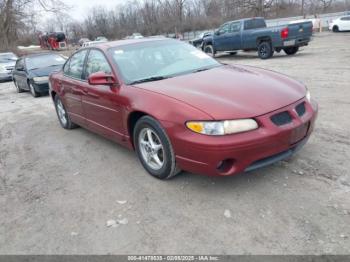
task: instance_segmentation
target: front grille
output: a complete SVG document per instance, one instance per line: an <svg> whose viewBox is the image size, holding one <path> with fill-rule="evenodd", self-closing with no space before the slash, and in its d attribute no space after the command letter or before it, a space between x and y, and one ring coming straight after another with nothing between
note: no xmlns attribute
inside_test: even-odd
<svg viewBox="0 0 350 262"><path fill-rule="evenodd" d="M292 122L292 119L288 111L284 111L284 112L279 113L272 116L271 117L271 121L278 126L281 126L289 123Z"/></svg>
<svg viewBox="0 0 350 262"><path fill-rule="evenodd" d="M303 103L299 104L295 109L297 113L300 117L304 115L306 111L305 105L304 101Z"/></svg>

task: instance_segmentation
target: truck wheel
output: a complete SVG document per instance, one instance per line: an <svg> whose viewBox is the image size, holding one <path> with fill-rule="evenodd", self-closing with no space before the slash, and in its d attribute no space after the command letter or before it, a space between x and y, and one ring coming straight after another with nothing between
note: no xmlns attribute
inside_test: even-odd
<svg viewBox="0 0 350 262"><path fill-rule="evenodd" d="M284 51L287 55L293 55L297 53L299 49L299 47L288 47L290 48L285 48Z"/></svg>
<svg viewBox="0 0 350 262"><path fill-rule="evenodd" d="M207 54L212 57L215 57L215 53L214 49L212 45L206 45L205 44L204 49L203 51Z"/></svg>
<svg viewBox="0 0 350 262"><path fill-rule="evenodd" d="M270 42L264 41L265 42L261 42L258 46L258 56L262 59L267 59L273 56L273 50Z"/></svg>

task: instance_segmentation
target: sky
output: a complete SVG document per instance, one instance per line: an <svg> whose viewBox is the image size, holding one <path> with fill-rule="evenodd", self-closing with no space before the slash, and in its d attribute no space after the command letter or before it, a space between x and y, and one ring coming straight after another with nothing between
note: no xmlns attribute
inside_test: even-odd
<svg viewBox="0 0 350 262"><path fill-rule="evenodd" d="M127 1L124 0L61 0L69 6L72 7L71 11L69 12L73 19L81 21L86 17L86 15L93 6L102 6L108 9L109 8L113 9L119 4L120 4Z"/></svg>

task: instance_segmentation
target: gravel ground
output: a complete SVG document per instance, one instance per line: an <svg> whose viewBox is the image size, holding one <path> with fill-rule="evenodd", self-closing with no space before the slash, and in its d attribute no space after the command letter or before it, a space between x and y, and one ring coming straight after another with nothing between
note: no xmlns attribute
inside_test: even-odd
<svg viewBox="0 0 350 262"><path fill-rule="evenodd" d="M59 126L52 102L47 96L34 99L27 93L17 94L11 82L0 84L0 254L153 254L157 253L180 254L350 254L350 121L350 33L323 33L316 36L310 45L292 58L279 53L270 60L260 60L255 53L239 53L235 56L222 55L218 59L224 62L252 65L274 70L289 75L306 83L315 99L319 102L319 116L314 133L305 148L291 159L253 172L232 177L208 177L185 173L165 183L149 176L139 163L134 153L112 142L81 128L68 132ZM105 226L108 220L121 221L110 227Z"/></svg>

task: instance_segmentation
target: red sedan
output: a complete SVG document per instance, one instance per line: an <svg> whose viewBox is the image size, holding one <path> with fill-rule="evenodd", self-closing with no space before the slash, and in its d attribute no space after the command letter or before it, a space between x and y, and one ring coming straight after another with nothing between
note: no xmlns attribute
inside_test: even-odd
<svg viewBox="0 0 350 262"><path fill-rule="evenodd" d="M172 177L181 170L208 175L231 175L265 166L288 157L298 150L308 139L312 131L317 113L317 104L310 99L310 94L303 84L284 75L254 67L224 65L191 46L176 40L164 39L144 39L110 42L79 50L69 58L61 71L50 75L50 93L55 105L59 121L63 128L70 129L81 126L102 135L136 151L143 166L150 174L158 178L165 179Z"/></svg>

